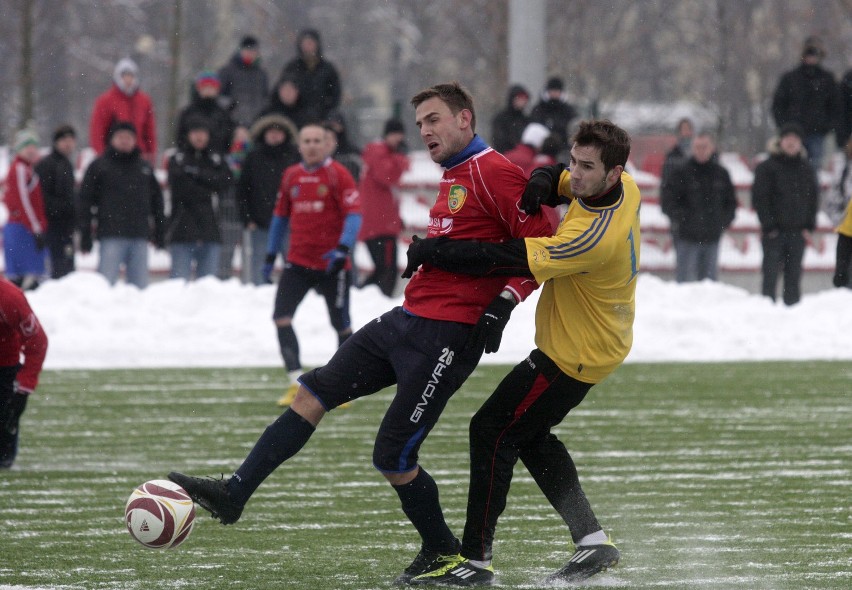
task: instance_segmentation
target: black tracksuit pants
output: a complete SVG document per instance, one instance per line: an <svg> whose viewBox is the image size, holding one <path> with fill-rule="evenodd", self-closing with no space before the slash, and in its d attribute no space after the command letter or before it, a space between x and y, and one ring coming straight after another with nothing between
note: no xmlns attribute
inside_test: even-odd
<svg viewBox="0 0 852 590"><path fill-rule="evenodd" d="M583 400L592 385L575 380L564 373L537 348L510 372L470 421L471 475L466 519L461 552L464 557L477 560L491 559L493 539L498 518L505 508L515 463L520 458L544 494L566 523L575 542L601 528L581 487L575 466L566 448L550 430Z"/></svg>

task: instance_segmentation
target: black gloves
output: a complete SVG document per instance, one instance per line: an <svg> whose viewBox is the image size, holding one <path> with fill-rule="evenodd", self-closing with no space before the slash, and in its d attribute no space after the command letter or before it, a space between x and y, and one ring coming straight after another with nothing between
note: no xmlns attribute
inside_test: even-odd
<svg viewBox="0 0 852 590"><path fill-rule="evenodd" d="M414 273L423 263L431 261L431 258L439 246L449 240L446 237L422 239L414 235L407 251L407 265L401 276L403 278L410 278Z"/></svg>
<svg viewBox="0 0 852 590"><path fill-rule="evenodd" d="M486 308L471 332L466 346L472 347L476 350L484 349L484 353L492 353L498 351L501 341L503 331L516 304L514 298L508 299L501 294L496 297Z"/></svg>
<svg viewBox="0 0 852 590"><path fill-rule="evenodd" d="M323 255L322 258L328 261L326 272L328 274L335 274L344 268L349 254L350 248L343 244L339 244L335 249L328 252Z"/></svg>
<svg viewBox="0 0 852 590"><path fill-rule="evenodd" d="M526 213L531 215L537 213L542 205L553 207L557 206L563 201L558 194L558 186L560 177L565 168L564 164L555 164L555 165L538 168L533 171L521 198L521 207Z"/></svg>
<svg viewBox="0 0 852 590"><path fill-rule="evenodd" d="M44 249L46 245L45 236L41 233L33 233L36 247L39 252Z"/></svg>
<svg viewBox="0 0 852 590"><path fill-rule="evenodd" d="M264 264L262 268L262 276L266 284L271 284L272 282L271 276L277 255L274 253L267 253Z"/></svg>
<svg viewBox="0 0 852 590"><path fill-rule="evenodd" d="M849 276L844 272L837 268L833 277L833 285L838 288L847 286L849 280Z"/></svg>

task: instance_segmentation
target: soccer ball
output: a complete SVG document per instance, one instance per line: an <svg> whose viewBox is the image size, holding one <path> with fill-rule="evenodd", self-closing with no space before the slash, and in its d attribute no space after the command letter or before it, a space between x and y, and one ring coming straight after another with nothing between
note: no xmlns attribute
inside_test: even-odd
<svg viewBox="0 0 852 590"><path fill-rule="evenodd" d="M160 549L176 547L186 540L191 532L195 521L195 509L193 501L182 487L168 480L151 480L140 485L132 492L125 506L125 518L127 529L133 538L146 547Z"/></svg>

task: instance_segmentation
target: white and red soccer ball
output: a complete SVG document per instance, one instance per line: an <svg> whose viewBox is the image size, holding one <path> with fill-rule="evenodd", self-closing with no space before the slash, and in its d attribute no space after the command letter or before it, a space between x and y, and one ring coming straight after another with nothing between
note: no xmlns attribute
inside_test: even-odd
<svg viewBox="0 0 852 590"><path fill-rule="evenodd" d="M130 535L138 542L149 548L162 549L176 547L188 538L193 528L196 513L193 501L182 487L168 480L151 480L140 485L132 492L125 506L125 522Z"/></svg>

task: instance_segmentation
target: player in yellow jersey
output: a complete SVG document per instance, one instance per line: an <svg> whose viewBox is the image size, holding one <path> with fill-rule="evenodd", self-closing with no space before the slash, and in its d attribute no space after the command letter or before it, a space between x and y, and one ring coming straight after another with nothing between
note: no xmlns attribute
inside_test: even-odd
<svg viewBox="0 0 852 590"><path fill-rule="evenodd" d="M570 173L561 164L535 170L521 201L526 213L535 214L541 205L554 206L567 201L568 209L553 237L514 239L499 244L438 238L415 241L410 248L405 277L422 264L467 274L531 276L544 286L536 309L536 349L507 375L470 423L471 472L466 522L460 555L445 565L411 580L411 585L487 585L493 581L492 546L497 520L504 509L515 463L519 457L568 527L576 550L568 563L548 578L548 582L582 580L618 563L619 553L600 525L580 485L577 470L563 443L551 432L591 389L620 365L631 349L640 243L639 226L640 194L634 179L623 171L630 151L629 134L609 121L583 121L574 137L570 157ZM515 301L506 300L506 310L492 309L492 322L505 325ZM485 343L485 352L497 351L501 330L494 330L495 338Z"/></svg>

